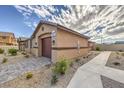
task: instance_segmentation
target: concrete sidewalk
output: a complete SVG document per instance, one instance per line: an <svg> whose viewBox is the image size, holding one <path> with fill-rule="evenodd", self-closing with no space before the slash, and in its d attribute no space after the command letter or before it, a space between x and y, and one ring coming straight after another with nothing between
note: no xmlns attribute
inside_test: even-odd
<svg viewBox="0 0 124 93"><path fill-rule="evenodd" d="M103 71L104 76L106 72L104 72L104 71L103 67L104 68L106 63L108 59L110 54L112 53L110 52L106 51L108 52L103 52L101 53L93 59L79 68L71 80L68 86L68 88L101 88L103 87L102 84L100 76ZM108 72L110 71L108 70L107 70ZM108 76L107 73L106 75Z"/></svg>

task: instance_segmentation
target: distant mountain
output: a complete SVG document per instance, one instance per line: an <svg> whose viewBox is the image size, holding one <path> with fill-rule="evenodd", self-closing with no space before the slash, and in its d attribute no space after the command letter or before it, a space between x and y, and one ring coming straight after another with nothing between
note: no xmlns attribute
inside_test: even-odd
<svg viewBox="0 0 124 93"><path fill-rule="evenodd" d="M115 44L124 44L124 41L116 41Z"/></svg>

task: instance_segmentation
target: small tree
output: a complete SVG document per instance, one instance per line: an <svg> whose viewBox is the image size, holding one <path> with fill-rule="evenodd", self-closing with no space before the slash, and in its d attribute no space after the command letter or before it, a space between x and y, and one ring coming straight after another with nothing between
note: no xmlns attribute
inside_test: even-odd
<svg viewBox="0 0 124 93"><path fill-rule="evenodd" d="M8 53L12 55L13 56L17 55L17 49L12 48L8 50Z"/></svg>
<svg viewBox="0 0 124 93"><path fill-rule="evenodd" d="M0 49L0 54L3 54L4 52L4 51L1 47Z"/></svg>

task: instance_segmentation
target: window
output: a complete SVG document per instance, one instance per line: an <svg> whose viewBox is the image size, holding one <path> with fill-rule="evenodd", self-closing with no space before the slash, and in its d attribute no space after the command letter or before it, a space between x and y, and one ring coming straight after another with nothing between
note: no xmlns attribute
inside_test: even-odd
<svg viewBox="0 0 124 93"><path fill-rule="evenodd" d="M42 31L44 31L44 27L42 27Z"/></svg>

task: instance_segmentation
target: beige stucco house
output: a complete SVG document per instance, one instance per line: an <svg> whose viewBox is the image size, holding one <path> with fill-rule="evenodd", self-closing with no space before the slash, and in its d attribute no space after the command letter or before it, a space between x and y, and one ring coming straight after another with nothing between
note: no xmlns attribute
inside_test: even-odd
<svg viewBox="0 0 124 93"><path fill-rule="evenodd" d="M12 45L16 46L17 45L17 41L15 37L14 33L10 32L0 32L0 45Z"/></svg>
<svg viewBox="0 0 124 93"><path fill-rule="evenodd" d="M43 21L39 23L30 39L26 40L26 45L27 45L25 50L36 56L41 57L43 56L44 57L50 58L52 62L56 62L60 59L62 58L73 59L87 54L89 50L88 43L88 41L89 37L83 35L77 32L67 28L58 24L44 21Z"/></svg>
<svg viewBox="0 0 124 93"><path fill-rule="evenodd" d="M24 51L25 51L26 46L26 42L27 38L25 37L20 37L17 39L18 45L19 50Z"/></svg>

